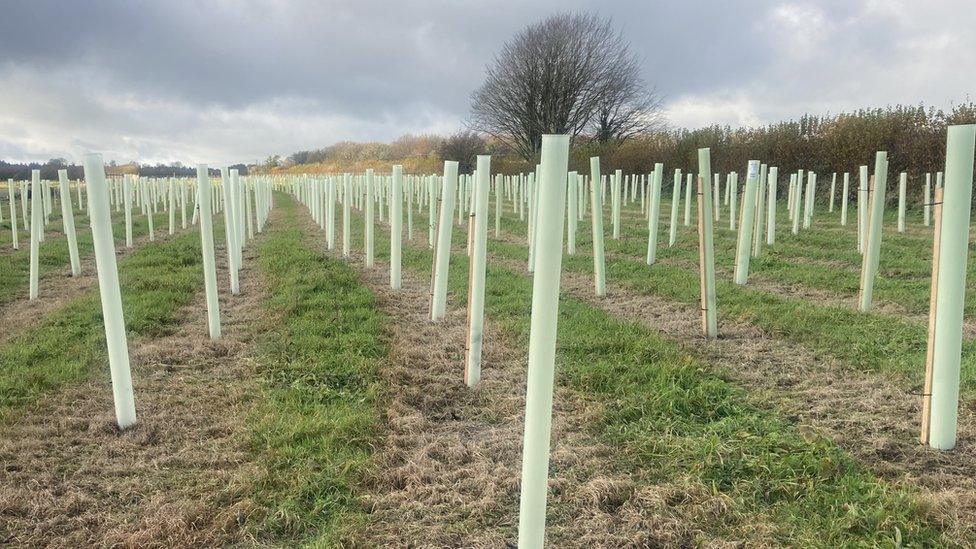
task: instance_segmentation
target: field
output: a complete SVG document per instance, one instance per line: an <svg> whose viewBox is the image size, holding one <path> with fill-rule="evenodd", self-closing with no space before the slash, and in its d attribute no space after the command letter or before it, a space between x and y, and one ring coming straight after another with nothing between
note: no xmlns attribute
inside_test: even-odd
<svg viewBox="0 0 976 549"><path fill-rule="evenodd" d="M244 246L238 295L230 292L223 213L214 221L223 337L208 337L200 233L194 225L166 235L165 214L157 214L155 240L149 241L145 216L135 215L133 249L124 246L124 219L112 214L139 422L127 430L116 427L87 215L76 213L83 275L71 278L59 216L53 216L42 249L41 296L27 301L26 250L10 251L9 218L0 224L3 275L0 285L0 540L6 545L100 545L514 546L517 534L532 285L528 268L527 227L503 192L499 232L489 218L482 382L472 389L463 382L468 326L468 217L454 218L447 315L439 322L430 321L432 251L428 245L428 206L418 193L404 204L413 222L403 227L402 288L390 289L390 217L375 221L375 265L364 266L365 210L351 210L350 257L341 256L341 203L337 203L333 249L295 180L279 177L266 227ZM639 199L622 204L620 238L612 239L609 206L604 207L608 294L595 297L589 212L578 221L575 255L563 255L558 324L547 535L551 547L746 545L773 546L967 546L976 543L976 455L973 451L974 336L971 318L964 323L958 448L947 453L918 444L932 261L932 228L923 226L918 199L909 206L907 230L899 234L893 212L886 213L875 309L865 314L857 310L860 268L853 200L847 225L818 201L812 227L791 235L784 201L780 203L776 241L753 259L748 285L731 283L736 231L729 229L729 206L723 206L714 231L719 338L702 336L695 206L687 226L680 203L676 245L667 246L671 209L667 184L660 209L659 247L655 264L646 265L647 222ZM969 290L964 308L969 317L976 304ZM968 266L967 291L974 285L974 266Z"/></svg>

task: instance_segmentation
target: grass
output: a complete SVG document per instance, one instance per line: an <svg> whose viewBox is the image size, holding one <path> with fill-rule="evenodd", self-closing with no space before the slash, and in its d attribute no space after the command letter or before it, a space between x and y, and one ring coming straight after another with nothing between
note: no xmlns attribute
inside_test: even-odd
<svg viewBox="0 0 976 549"><path fill-rule="evenodd" d="M857 251L855 218L849 213L847 227L839 226L839 213L827 213L824 206L811 228L792 235L784 204L778 210L776 244L772 247L764 246L760 257L752 259L750 269L752 280L767 280L783 285L795 285L822 292L854 303L859 289L861 256ZM906 233L898 233L894 227L896 216L889 208L886 217L878 277L875 282L875 300L892 304L910 314L923 315L928 312L931 269L931 228L926 228L915 218ZM673 261L697 264L697 240L694 227L679 226L677 243L673 249L666 246L671 203L665 200L662 204L661 230L659 256L664 262ZM647 230L640 213L631 208L622 215L621 240L606 238L607 251L641 256L646 252ZM731 271L737 233L728 228L728 210L723 209L723 219L715 224L715 247L717 269ZM580 241L589 246L589 222L586 218L580 225ZM976 265L970 264L968 287L976 290ZM510 219L507 228L524 234L524 225ZM976 312L976 296L967 300L966 310L969 314ZM611 225L605 224L609 233Z"/></svg>
<svg viewBox="0 0 976 549"><path fill-rule="evenodd" d="M0 263L0 304L6 303L25 293L28 286L30 253L29 235L20 227L20 249L3 254ZM61 234L55 238L51 235L39 246L39 277L43 279L47 275L66 269L69 265L69 255L67 239ZM77 242L80 257L84 258L93 254L92 235L87 222L87 215L79 213L76 217L76 226ZM113 225L113 232L115 237L116 249L123 249L125 245L125 231L124 216L112 213L117 220ZM133 237L137 238L148 234L148 219L133 209ZM156 219L156 234L166 234L168 224L161 229L158 225L160 216L157 212ZM60 216L56 222L53 218L49 230L53 227L60 229ZM5 218L4 225L10 221Z"/></svg>
<svg viewBox="0 0 976 549"><path fill-rule="evenodd" d="M37 327L19 335L0 347L0 421L11 412L33 403L42 393L64 384L82 379L103 368L107 371L107 358L100 300L97 290L92 290L68 303L48 316ZM189 302L202 285L202 258L198 232L191 232L168 241L144 245L118 263L125 319L129 338L158 334L178 319L178 310Z"/></svg>
<svg viewBox="0 0 976 549"><path fill-rule="evenodd" d="M633 476L647 483L684 477L707 487L727 501L727 509L696 525L704 531L704 537L746 539L753 543L801 546L872 546L901 544L936 545L951 543L942 536L935 510L920 502L910 488L881 481L829 441L816 435L803 435L777 415L754 408L743 391L722 380L709 365L689 355L677 345L636 323L626 322L564 294L560 301L557 358L558 381L585 398L600 403L606 411L598 426L603 436L622 450L618 459L630 462ZM532 280L521 274L489 265L485 306L491 322L497 323L523 345L527 344ZM453 254L449 283L456 306L465 303L467 261L463 254ZM404 247L404 266L421 275L429 274L432 253L418 241ZM377 230L376 247L378 259L388 256L387 232ZM762 522L773 530L770 538L753 526ZM361 222L357 222L354 242L361 242ZM464 243L463 236L455 235L454 243ZM681 501L673 506L683 513Z"/></svg>
<svg viewBox="0 0 976 549"><path fill-rule="evenodd" d="M309 247L307 236L297 227L294 201L281 194L276 204L285 214L260 245L260 264L270 284L268 308L276 318L275 329L263 338L260 366L262 402L252 420L254 449L261 457L263 472L255 485L255 499L265 510L264 516L253 526L260 537L274 544L306 543L330 547L338 545L345 532L365 522L366 511L358 498L358 485L369 462L381 423L377 394L377 369L388 353L387 318L377 310L375 297L349 266Z"/></svg>
<svg viewBox="0 0 976 549"><path fill-rule="evenodd" d="M716 281L719 320L747 322L776 337L780 337L827 356L833 357L855 368L883 372L898 376L915 389L922 384L927 332L925 323L892 315L859 312L852 308L818 304L805 299L774 294L752 286L734 285L727 273ZM606 263L608 286L621 285L628 291L643 295L653 295L686 304L698 304L700 291L697 258L684 257L696 251L697 241L692 242L690 229L682 226L686 249L676 252L666 247L667 232L661 226L665 245L659 249L660 262L650 267L645 264L646 244L646 228L642 237L622 231L622 240L606 239L608 255ZM587 227L579 229L576 255L563 257L564 269L582 273L592 273L592 254ZM964 391L976 390L976 342L971 340L964 343L961 378ZM716 232L716 264L730 263L734 242L727 228ZM504 257L526 262L527 252L524 246L489 240L489 250ZM524 233L524 225L514 219L503 220L503 227L514 234ZM766 273L761 260L754 264L753 275ZM809 272L808 265L790 264L792 270ZM775 250L783 244L779 236ZM803 238L815 233L809 232L799 235ZM672 261L676 257L684 261Z"/></svg>

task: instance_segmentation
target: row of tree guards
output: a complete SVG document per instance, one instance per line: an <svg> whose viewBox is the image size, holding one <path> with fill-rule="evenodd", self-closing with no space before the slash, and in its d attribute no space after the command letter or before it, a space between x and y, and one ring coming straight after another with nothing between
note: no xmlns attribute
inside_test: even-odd
<svg viewBox="0 0 976 549"><path fill-rule="evenodd" d="M361 175L242 177L234 170L221 169L219 184L214 184L205 165L198 166L197 179L106 178L101 155L87 155L84 160L85 180L118 424L122 429L135 424L136 418L111 219L112 209L125 211L126 243L131 246L133 203L147 217L152 235L153 215L161 209L167 213L172 234L177 212L185 228L189 197L193 198L190 223L200 225L209 334L214 339L221 337L213 225L214 215L223 212L231 293L240 293L239 276L244 246L263 229L273 204L273 189L287 191L307 206L324 233L329 251L337 246L337 208L341 206L341 255L350 257L352 209L364 213L364 261L370 268L375 264L374 225L390 217L390 285L400 289L404 210L408 241L414 238L414 211L427 210L427 242L433 249L430 312L432 322L445 318L447 303L447 285L454 218L469 227L467 249L469 257L468 330L463 381L472 388L480 381L489 218L492 214L497 238L506 201L528 227L529 270L534 273L527 385L518 545L541 548L544 540L556 338L564 223L568 218L567 253L574 254L577 222L589 212L592 221L594 290L597 296L606 296L604 204L609 197L613 238L619 238L622 206L639 198L648 229L647 265L655 264L664 168L659 162L649 176L623 178L621 171L603 175L598 157L591 158L589 176L568 171L569 136L543 135L540 163L534 173L491 177L490 156L479 156L474 175L459 175L457 162L445 161L443 175L408 175L397 165L388 176L369 170ZM921 440L938 450L955 447L963 310L976 134L976 125L949 127L944 177L926 178L924 222L935 222L933 277ZM775 243L779 180L778 168L749 160L744 187L739 190L737 173L728 173L723 198L718 174L711 173L710 149L698 149L698 177L674 170L668 246L675 245L682 180L684 184L684 225L690 225L692 189L697 199L702 329L708 339L718 335L713 236L723 202L728 208L730 228L737 230L734 283L747 284L749 259ZM878 266L887 177L887 154L878 151L872 176L865 165L858 170L858 246L863 255L859 308L868 311ZM20 188L22 218L31 235L31 297L36 296L36 255L53 202L51 190L35 170L30 186L31 218L27 219L24 187ZM799 170L789 176L786 205L793 233L810 227L815 208L816 174ZM74 212L65 173L58 178L64 228L71 242ZM840 224L847 224L850 177L843 174ZM16 244L16 186L9 181L9 210ZM899 186L899 228L903 228L905 192ZM836 177L832 177L829 210L833 211ZM73 272L78 272L76 249L71 258ZM78 184L78 208L85 208ZM494 193L494 211L489 211L490 194Z"/></svg>
<svg viewBox="0 0 976 549"><path fill-rule="evenodd" d="M519 547L541 547L544 535L557 318L563 241L569 254L575 253L576 222L589 211L592 220L595 293L606 295L603 204L609 194L613 238L619 238L622 206L639 198L648 229L647 265L655 263L664 166L658 163L650 176L624 178L619 170L607 177L601 170L599 157L591 158L589 178L568 170L569 136L544 135L540 163L534 173L490 177L490 156L479 156L473 176L459 175L457 162L445 161L443 175L404 175L399 165L387 176L372 172L290 180L291 189L326 232L329 249L334 246L337 204L343 204L343 256L350 256L349 229L352 208L365 212L365 265L374 266L374 218L388 212L391 231L391 287L399 289L404 201L407 214L407 240L413 240L413 213L428 208L428 245L435 249L432 264L430 315L433 322L444 318L447 306L447 284L454 223L468 224L469 283L467 308L468 332L463 380L471 388L480 381L489 205L489 196L494 193L494 227L498 237L505 202L511 203L512 213L527 221L528 270L534 272L520 506ZM941 172L933 189L928 179L925 206L925 222L933 211L936 227L932 325L923 423L923 441L937 449L954 447L961 346L961 324L976 125L950 128L944 186ZM724 202L728 207L730 227L738 231L733 282L746 285L750 259L775 242L779 169L754 160L748 163L742 190L736 173L727 175ZM689 225L692 184L696 182L703 334L712 339L718 335L713 236L715 222L720 221L721 188L718 174L711 174L710 149L698 150L698 177L674 171L669 246L674 245L684 179L684 223ZM864 259L860 308L870 310L870 289L876 276L884 202L887 168L886 152L877 153L873 177L863 165L859 171L858 240ZM788 177L787 208L793 233L810 227L815 210L816 174L800 170ZM847 223L850 176L843 174L840 208L842 225ZM939 246L952 246L953 263L940 259ZM834 211L837 177L832 178L828 211ZM942 205L950 200L956 207L950 217Z"/></svg>
<svg viewBox="0 0 976 549"><path fill-rule="evenodd" d="M168 215L168 231L172 236L177 230L176 216L178 211L182 228L188 227L188 197L193 197L190 224L200 224L209 333L212 339L220 338L220 324L213 231L213 216L223 211L231 291L236 295L240 290L238 278L244 245L258 232L262 231L273 203L272 190L275 183L269 178L240 178L236 170L221 169L221 185L212 185L207 166L199 166L197 180L180 178L144 179L129 175L110 179L106 177L101 154L85 155L83 164L85 181L76 183L78 211L88 214L93 238L96 271L102 307L117 424L122 430L136 424L136 412L131 377L127 340L116 259L112 211L123 211L126 246L133 247L133 209L139 210L148 220L150 242L154 239L154 215L161 211ZM49 183L41 181L39 170L33 170L29 192L22 187L20 195L25 213L30 202L30 221L24 213L25 226L30 232L30 253L29 296L31 300L38 298L39 251L54 201ZM66 170L59 170L59 191L63 228L68 244L72 276L81 275L74 220L75 212ZM17 248L17 228L16 187L12 181L8 181L11 228L13 232L13 248ZM87 189L87 206L84 201L83 189Z"/></svg>

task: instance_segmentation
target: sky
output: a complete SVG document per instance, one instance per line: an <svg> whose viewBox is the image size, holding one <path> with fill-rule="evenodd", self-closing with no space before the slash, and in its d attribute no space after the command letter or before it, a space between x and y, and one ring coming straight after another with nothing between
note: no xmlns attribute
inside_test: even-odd
<svg viewBox="0 0 976 549"><path fill-rule="evenodd" d="M694 128L712 124L757 125L810 113L821 114L900 103L947 107L976 97L976 13L972 0L724 0L606 0L400 0L293 0L85 0L8 0L0 6L0 160L45 160L59 156L75 162L86 152L102 152L106 160L221 165L258 162L270 155L322 147L338 141L390 140L407 133L451 133L462 127L469 114L471 92L480 84L495 51L517 31L554 13L583 10L611 18L642 62L644 80L663 95L666 120L673 126Z"/></svg>

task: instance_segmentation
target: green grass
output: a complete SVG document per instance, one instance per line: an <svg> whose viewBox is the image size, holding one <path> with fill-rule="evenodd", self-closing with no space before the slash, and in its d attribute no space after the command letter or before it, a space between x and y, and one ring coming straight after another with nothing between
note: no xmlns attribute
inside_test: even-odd
<svg viewBox="0 0 976 549"><path fill-rule="evenodd" d="M274 330L263 338L260 366L262 403L252 418L254 451L260 455L263 466L255 488L255 500L266 511L253 526L260 538L274 544L306 543L330 547L338 545L345 532L364 523L366 512L358 498L358 485L369 462L381 423L377 400L377 368L388 354L387 319L377 308L374 296L349 266L309 247L307 236L297 227L294 201L280 194L276 204L284 213L284 219L273 226L260 246L260 264L269 282L270 297L267 306L276 318Z"/></svg>
<svg viewBox="0 0 976 549"><path fill-rule="evenodd" d="M882 482L824 437L799 434L788 422L749 404L748 394L726 382L707 364L689 355L681 347L636 323L623 321L564 294L560 302L557 357L558 381L585 398L598 402L606 409L598 427L603 436L622 451L617 460L630 463L635 480L650 482L687 478L727 498L729 509L698 525L708 537L746 539L752 543L800 546L894 546L899 539L915 545L943 545L951 542L942 536L936 511L919 501L911 488ZM498 324L522 345L527 345L531 304L531 281L527 276L490 265L487 274L486 307L490 322ZM449 280L456 306L465 303L467 261L463 254L453 254ZM404 266L422 275L430 274L431 252L419 241L404 248ZM773 538L750 538L755 522L773 525ZM388 257L388 238L385 231L376 231L377 258ZM357 219L354 242L361 242L361 221ZM453 242L463 244L463 230L459 230ZM682 502L673 504L680 513Z"/></svg>
<svg viewBox="0 0 976 549"><path fill-rule="evenodd" d="M19 335L0 347L0 419L33 402L44 392L108 369L100 300L97 290L93 289L52 313L36 327ZM191 232L169 241L147 244L118 263L125 321L130 339L141 336L152 337L176 321L178 310L189 302L202 285L202 258L198 232Z"/></svg>

